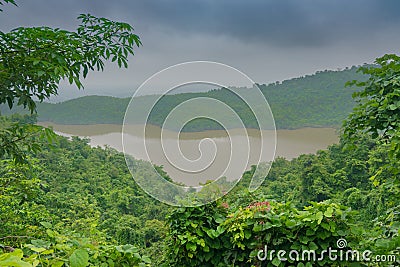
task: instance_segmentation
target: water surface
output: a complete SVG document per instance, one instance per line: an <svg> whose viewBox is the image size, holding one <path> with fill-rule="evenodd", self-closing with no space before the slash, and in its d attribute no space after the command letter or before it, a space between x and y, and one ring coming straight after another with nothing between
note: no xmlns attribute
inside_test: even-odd
<svg viewBox="0 0 400 267"><path fill-rule="evenodd" d="M158 165L163 165L168 174L175 180L190 185L196 185L200 182L225 176L229 179L236 179L240 177L244 169L249 169L251 165L256 164L260 161L270 161L274 156L273 142L274 138L274 131L262 131L262 140L259 130L247 130L247 134L240 130L232 130L229 137L226 131L220 130L215 130L200 132L187 132L178 134L171 131L163 131L163 142L161 142L161 132L158 126L147 126L145 135L140 126L130 125L125 130L124 138L125 142L125 152L138 159L149 160ZM318 150L338 142L338 137L335 129L329 128L304 128L293 130L277 130L277 145L275 157L283 157L291 159L302 154L314 153ZM97 125L60 125L49 123L41 123L41 125L52 126L55 131L66 136L74 136L89 137L91 146L103 146L107 145L123 152L122 141L122 125L101 124ZM260 151L261 144L264 144L264 150Z"/></svg>

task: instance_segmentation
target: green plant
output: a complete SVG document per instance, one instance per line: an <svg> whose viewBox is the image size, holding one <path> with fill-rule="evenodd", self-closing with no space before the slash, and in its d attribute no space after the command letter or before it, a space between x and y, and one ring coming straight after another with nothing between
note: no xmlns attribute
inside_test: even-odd
<svg viewBox="0 0 400 267"><path fill-rule="evenodd" d="M53 226L48 223L43 223L47 228L47 238L33 240L29 243L24 245L22 249L16 249L12 252L0 254L0 266L29 267L46 267L44 266L61 267L63 266L68 267L105 266L125 267L136 266L142 267L149 266L151 262L148 257L140 255L137 247L128 244L124 245L120 245L100 244L95 241L80 236L75 234L69 235L65 235L53 230Z"/></svg>
<svg viewBox="0 0 400 267"><path fill-rule="evenodd" d="M169 248L167 256L169 262L169 266L224 266L223 251L230 246L229 241L223 234L225 230L219 225L224 221L227 214L226 208L220 206L214 202L214 203L199 207L176 208L168 217L169 227L168 240Z"/></svg>

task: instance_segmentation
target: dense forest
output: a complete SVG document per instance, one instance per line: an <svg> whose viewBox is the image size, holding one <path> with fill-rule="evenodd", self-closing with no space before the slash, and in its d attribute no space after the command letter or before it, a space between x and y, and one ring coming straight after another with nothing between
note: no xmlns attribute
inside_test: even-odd
<svg viewBox="0 0 400 267"><path fill-rule="evenodd" d="M27 163L23 163L4 156L1 162L1 247L4 251L0 256L0 266L294 266L350 266L350 262L326 258L320 261L313 260L283 261L275 255L261 261L259 256L265 245L277 250L313 250L320 252L328 247L337 248L337 241L341 238L347 242L345 248L359 251L370 250L376 255L399 256L399 176L397 130L379 136L371 135L350 126L363 116L360 102L344 124L340 143L314 154L304 155L289 161L283 158L277 158L263 184L256 192L246 190L254 169L244 173L240 183L229 193L217 201L204 206L173 208L151 198L137 186L126 165L123 154L109 148L90 147L87 139L50 136L51 142L36 135L29 136L30 142L38 142L40 149L26 154ZM35 127L35 118L28 115L14 115L10 117L2 117L2 127L15 124ZM388 95L395 91L394 100L386 95L387 114L397 114L398 103L399 89L388 89ZM359 261L351 257L351 266L386 266L395 263L395 258L388 258L386 263ZM167 174L157 167L166 179L170 179ZM371 77L369 88L377 80ZM397 125L399 118L391 116L396 119L391 125ZM384 115L382 107L375 112Z"/></svg>
<svg viewBox="0 0 400 267"><path fill-rule="evenodd" d="M6 266L23 266L20 260L25 254L24 262L39 263L43 266L101 266L148 266L268 266L256 258L256 253L267 243L277 249L299 248L321 250L329 246L336 247L336 240L344 236L352 249L370 249L377 253L396 254L398 243L398 185L388 185L386 181L396 177L391 171L388 145L381 144L364 134L349 148L349 142L345 140L313 155L303 155L290 161L283 158L276 159L263 185L252 194L246 190L252 170L245 173L240 183L226 196L214 203L202 207L190 208L172 208L151 198L137 186L126 165L124 155L110 148L91 148L87 139L56 137L51 144L43 142L41 151L29 156L29 165L17 164L10 160L2 160L1 187L1 245L4 252L13 251L0 258ZM323 266L348 266L346 262L332 262L327 259ZM19 121L32 119L15 115L7 120ZM288 266L273 257L273 266ZM82 265L73 263L78 256L84 257ZM12 254L14 261L21 265L7 265Z"/></svg>
<svg viewBox="0 0 400 267"><path fill-rule="evenodd" d="M42 101L57 93L59 83L63 79L82 88L81 80L90 71L104 69L104 61L116 62L119 67L127 67L127 59L141 43L131 25L85 14L79 16L80 24L74 32L46 27L17 29L0 35L0 104L7 104L10 109L16 106L25 107L29 114L16 114L0 117L0 266L4 267L169 266L255 266L398 266L400 262L400 70L400 57L392 54L377 58L374 64L359 68L362 78L349 84L359 88L353 95L355 102L341 126L340 142L314 154L300 156L289 161L283 158L276 158L261 187L253 192L247 190L255 171L255 166L245 172L236 186L221 198L204 205L194 205L223 189L217 184L207 190L191 191L179 207L168 206L153 199L138 186L130 173L125 155L110 148L90 147L89 140L76 137L68 139L36 124L37 98ZM152 163L131 159L130 163L145 180L147 175L146 166L153 168ZM166 181L173 182L160 165L154 167ZM324 108L332 99L327 98L322 104L315 102L317 109ZM307 98L299 98L298 108L312 108L303 104ZM265 93L283 85L275 84L263 89ZM0 4L10 3L15 4L15 0L0 0ZM215 90L205 94L220 94L225 90ZM154 119L163 116L155 112ZM334 73L324 72L328 76Z"/></svg>
<svg viewBox="0 0 400 267"><path fill-rule="evenodd" d="M347 115L353 108L355 103L351 96L356 89L344 86L347 81L365 79L362 74L356 72L358 68L352 68L340 71L322 71L315 74L267 85L263 84L259 86L269 103L278 129L291 129L305 127L339 127ZM101 96L86 96L56 104L46 103L38 103L37 108L39 121L46 121L58 124L122 124L124 115L130 99ZM253 89L216 89L206 92L173 94L163 96L156 104L148 119L148 123L159 126L165 121L165 117L174 107L187 100L199 97L206 97L220 100L232 107L241 118L247 128L259 128L250 108L233 92L237 90L245 90L247 95L251 97ZM198 131L214 129L221 129L221 126L208 119L196 119L186 125L183 131ZM142 96L135 103L146 103L159 96ZM4 105L1 110L4 115L10 112Z"/></svg>

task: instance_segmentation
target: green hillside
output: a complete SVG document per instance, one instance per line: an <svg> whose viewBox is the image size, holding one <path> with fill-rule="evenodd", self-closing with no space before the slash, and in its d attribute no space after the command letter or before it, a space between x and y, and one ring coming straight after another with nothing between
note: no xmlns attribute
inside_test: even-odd
<svg viewBox="0 0 400 267"><path fill-rule="evenodd" d="M118 124L122 123L124 113L129 102L129 98L118 98L106 96L86 96L75 99L56 104L46 103L42 103L38 105L37 109L39 117L39 121L51 121L60 124L101 124L105 123Z"/></svg>
<svg viewBox="0 0 400 267"><path fill-rule="evenodd" d="M357 68L353 67L342 71L322 71L315 74L275 83L267 85L263 84L259 86L270 104L275 120L276 125L278 129L291 129L305 127L338 127L353 108L354 102L351 96L355 89L344 87L347 81L364 78L356 72ZM47 103L39 103L37 107L39 121L48 121L58 124L121 124L123 119L126 108L130 100L129 98L119 98L103 96L87 96L55 104ZM187 100L198 97L207 97L217 99L222 101L235 110L248 128L258 128L252 112L246 104L230 90L222 89L217 89L206 92L176 94L163 96L154 108L148 120L151 124L161 126L167 116L174 107ZM198 131L222 128L218 124L207 119L197 119L186 125L183 131ZM139 105L147 103L157 97L153 95L140 97ZM254 89L234 89L243 91L251 97ZM205 107L197 107L200 115ZM7 115L7 111L3 106L2 113ZM251 107L255 109L260 107Z"/></svg>

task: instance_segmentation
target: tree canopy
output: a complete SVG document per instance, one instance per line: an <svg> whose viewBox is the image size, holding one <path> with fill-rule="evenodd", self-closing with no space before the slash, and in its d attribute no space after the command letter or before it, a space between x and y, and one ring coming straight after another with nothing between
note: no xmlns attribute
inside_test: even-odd
<svg viewBox="0 0 400 267"><path fill-rule="evenodd" d="M127 67L128 56L134 54L134 47L142 45L139 37L133 33L133 27L126 23L112 21L104 18L97 18L89 14L83 14L78 17L81 23L75 32L47 27L19 28L6 33L0 31L0 103L7 103L11 109L15 101L20 105L27 106L32 113L36 106L34 99L43 100L57 94L60 81L64 79L80 88L83 87L81 77L85 78L90 70L104 70L104 61L109 60L117 62L119 67Z"/></svg>
<svg viewBox="0 0 400 267"><path fill-rule="evenodd" d="M83 88L82 79L86 77L89 71L100 71L104 69L105 61L110 60L117 63L119 67L127 67L129 56L134 54L134 48L142 45L139 36L133 33L133 27L127 23L112 21L105 18L98 18L89 14L81 14L78 18L81 22L76 31L68 31L57 28L43 27L35 27L29 28L21 27L8 32L0 32L0 104L7 103L10 109L16 104L28 109L33 114L36 110L35 100L42 101L58 93L59 85L62 80L66 80L71 84L75 84L79 89ZM46 135L49 139L52 133L38 126L30 125L22 126L14 123L8 125L4 124L0 125L0 157L7 155L20 162L24 161L24 151L40 149L33 142L35 137ZM3 2L16 4L13 0Z"/></svg>
<svg viewBox="0 0 400 267"><path fill-rule="evenodd" d="M365 74L369 75L369 79L365 81L353 81L348 83L348 85L356 85L365 88L361 91L355 92L353 96L357 99L358 104L347 120L344 124L344 132L347 138L353 138L357 136L357 133L364 132L370 133L373 138L378 138L383 141L391 144L392 155L400 157L400 57L393 54L388 54L382 57L377 58L374 65L361 67L359 71Z"/></svg>
<svg viewBox="0 0 400 267"><path fill-rule="evenodd" d="M6 3L10 3L14 5L16 5L16 2L13 0L1 0L0 3L1 6L5 4ZM4 10L0 9L0 13L1 12Z"/></svg>

